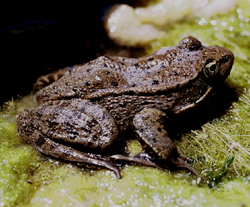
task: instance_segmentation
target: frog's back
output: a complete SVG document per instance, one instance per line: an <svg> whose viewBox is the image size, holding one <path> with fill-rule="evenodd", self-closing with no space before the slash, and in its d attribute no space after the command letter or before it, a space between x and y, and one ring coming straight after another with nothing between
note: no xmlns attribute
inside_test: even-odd
<svg viewBox="0 0 250 207"><path fill-rule="evenodd" d="M205 47L196 39L192 37L189 37L182 40L177 46L169 48L163 48L159 50L151 55L137 59L129 58L103 56L82 66L76 66L57 82L50 85L38 92L37 96L38 102L45 102L48 100L67 99L72 98L91 99L103 97L111 95L136 94L153 94L160 91L167 93L167 91L178 86L183 85L194 79L198 74L206 61L208 54L214 56L221 51L217 47Z"/></svg>

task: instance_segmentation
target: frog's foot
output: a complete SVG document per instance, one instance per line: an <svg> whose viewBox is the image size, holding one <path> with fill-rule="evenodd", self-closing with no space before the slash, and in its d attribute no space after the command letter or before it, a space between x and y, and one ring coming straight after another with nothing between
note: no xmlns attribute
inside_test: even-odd
<svg viewBox="0 0 250 207"><path fill-rule="evenodd" d="M141 157L140 154L137 155L133 157L126 156L119 154L115 154L117 155L113 155L109 157L113 159L116 161L123 161L137 163L141 165L143 165L153 167L160 169L162 169L162 168L152 161L144 157Z"/></svg>
<svg viewBox="0 0 250 207"><path fill-rule="evenodd" d="M173 167L174 168L179 168L186 169L192 173L193 173L197 178L199 174L198 173L194 168L187 163L187 160L189 159L184 158L181 156L176 155L178 156L169 158L169 160L171 164Z"/></svg>
<svg viewBox="0 0 250 207"><path fill-rule="evenodd" d="M44 137L43 138L40 134L39 139L35 140L33 144L36 149L43 153L53 157L59 159L66 161L80 163L86 163L91 164L109 169L115 173L118 179L121 179L121 175L119 167L115 165L108 161L108 159L98 154L86 153L81 152L72 148L58 143L48 138Z"/></svg>

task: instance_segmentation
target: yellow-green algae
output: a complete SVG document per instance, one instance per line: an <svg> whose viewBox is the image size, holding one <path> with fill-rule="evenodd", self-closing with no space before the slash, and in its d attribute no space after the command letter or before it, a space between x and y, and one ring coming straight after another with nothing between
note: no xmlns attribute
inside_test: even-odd
<svg viewBox="0 0 250 207"><path fill-rule="evenodd" d="M148 54L163 46L174 45L184 36L192 35L198 38L205 44L212 45L216 44L227 47L233 51L236 57L233 69L227 83L228 87L232 92L232 96L238 96L230 104L231 106L224 115L218 117L202 125L200 129L183 134L181 140L175 141L181 153L190 157L194 160L193 166L201 173L201 178L197 179L186 172L180 172L172 173L166 170L162 171L148 167L130 166L125 166L122 171L123 179L117 180L114 173L104 169L98 170L61 162L40 154L32 147L24 143L18 135L15 123L15 115L23 109L32 107L36 104L32 94L17 101L11 101L3 106L0 115L0 206L155 206L250 206L250 120L250 48L250 0L239 0L236 9L223 16L216 16L209 19L199 19L173 25L159 41L153 43L147 48ZM206 182L214 182L208 177L209 171L218 176L225 162L234 155L234 160L228 168L226 176L222 178L221 182L213 188L209 188ZM131 142L126 146L132 156L142 148L138 142Z"/></svg>

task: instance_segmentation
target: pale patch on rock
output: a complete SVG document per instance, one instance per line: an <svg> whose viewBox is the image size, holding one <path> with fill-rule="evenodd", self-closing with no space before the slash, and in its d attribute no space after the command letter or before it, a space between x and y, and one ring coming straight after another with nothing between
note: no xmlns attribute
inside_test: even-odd
<svg viewBox="0 0 250 207"><path fill-rule="evenodd" d="M115 42L120 45L127 46L133 46L144 45L160 37L167 31L167 27L179 21L183 21L191 18L195 18L199 17L208 18L213 15L218 14L223 14L234 8L236 4L237 0L176 0L178 1L170 0L162 0L155 4L145 7L138 7L134 8L124 4L115 5L108 10L105 19L105 27L109 37Z"/></svg>

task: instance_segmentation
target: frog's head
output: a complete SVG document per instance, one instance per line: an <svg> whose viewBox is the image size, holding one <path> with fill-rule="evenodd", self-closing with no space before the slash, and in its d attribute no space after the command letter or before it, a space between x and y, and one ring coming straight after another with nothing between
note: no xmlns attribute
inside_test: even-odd
<svg viewBox="0 0 250 207"><path fill-rule="evenodd" d="M185 93L178 96L182 97L174 108L174 113L179 113L189 108L192 108L211 94L213 88L215 88L226 79L230 72L234 61L234 57L233 53L229 50L225 48L218 46L203 46L200 41L193 37L187 37L180 41L180 42L177 46L180 51L179 54L184 54L187 58L186 62L182 62L183 66L182 67L186 70L189 77L184 83L188 83L185 89ZM187 90L189 93L185 94Z"/></svg>
<svg viewBox="0 0 250 207"><path fill-rule="evenodd" d="M180 41L178 45L178 47L183 50L194 51L200 52L199 53L200 58L199 69L204 73L205 77L211 80L217 81L225 80L230 73L234 60L234 56L232 52L229 50L225 48L218 46L203 46L199 40L193 37L187 37Z"/></svg>
<svg viewBox="0 0 250 207"><path fill-rule="evenodd" d="M208 79L215 80L225 80L230 73L234 60L234 56L232 52L229 50L225 48L218 46L213 46L209 47L205 47L205 52L203 56L205 61L204 66L202 69L204 74Z"/></svg>

